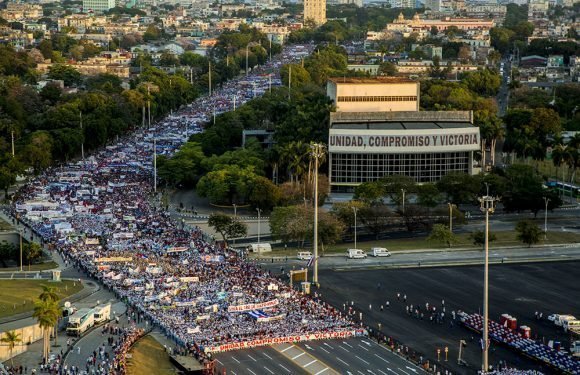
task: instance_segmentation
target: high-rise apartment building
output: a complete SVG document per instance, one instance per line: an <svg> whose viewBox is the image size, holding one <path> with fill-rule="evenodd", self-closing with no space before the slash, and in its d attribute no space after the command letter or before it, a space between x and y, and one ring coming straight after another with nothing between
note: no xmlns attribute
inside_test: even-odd
<svg viewBox="0 0 580 375"><path fill-rule="evenodd" d="M326 22L326 0L304 0L304 21L306 22L310 20L314 22L318 27Z"/></svg>

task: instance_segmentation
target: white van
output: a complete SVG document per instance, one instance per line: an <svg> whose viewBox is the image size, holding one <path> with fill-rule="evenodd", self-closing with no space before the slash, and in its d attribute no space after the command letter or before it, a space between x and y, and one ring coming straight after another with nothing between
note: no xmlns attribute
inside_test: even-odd
<svg viewBox="0 0 580 375"><path fill-rule="evenodd" d="M363 250L357 249L348 249L347 252L347 258L354 259L363 259L367 257L367 255Z"/></svg>
<svg viewBox="0 0 580 375"><path fill-rule="evenodd" d="M300 260L308 260L312 257L312 253L310 252L298 252L297 258Z"/></svg>
<svg viewBox="0 0 580 375"><path fill-rule="evenodd" d="M375 248L371 248L371 252L374 257L386 257L391 256L391 253L385 248L377 247L373 247Z"/></svg>

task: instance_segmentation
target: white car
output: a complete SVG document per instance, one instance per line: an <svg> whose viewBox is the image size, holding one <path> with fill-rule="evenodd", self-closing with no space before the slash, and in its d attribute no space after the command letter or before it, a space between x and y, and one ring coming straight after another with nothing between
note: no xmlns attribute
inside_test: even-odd
<svg viewBox="0 0 580 375"><path fill-rule="evenodd" d="M312 257L312 253L310 252L299 252L297 256L298 259L301 260L308 260Z"/></svg>

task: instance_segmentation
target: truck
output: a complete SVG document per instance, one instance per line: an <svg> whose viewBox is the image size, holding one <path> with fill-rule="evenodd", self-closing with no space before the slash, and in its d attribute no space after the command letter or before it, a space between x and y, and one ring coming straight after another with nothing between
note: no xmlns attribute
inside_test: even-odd
<svg viewBox="0 0 580 375"><path fill-rule="evenodd" d="M255 253L259 253L270 252L272 251L271 244L269 243L254 243L249 246L249 250Z"/></svg>
<svg viewBox="0 0 580 375"><path fill-rule="evenodd" d="M572 329L576 330L580 329L580 320L565 320L562 326L565 332L571 331Z"/></svg>
<svg viewBox="0 0 580 375"><path fill-rule="evenodd" d="M548 315L548 320L553 322L556 326L564 326L564 322L568 321L577 320L575 316L571 315L559 314L553 314L549 316Z"/></svg>
<svg viewBox="0 0 580 375"><path fill-rule="evenodd" d="M348 249L347 252L347 258L352 259L364 259L368 256L367 255L363 250L359 249Z"/></svg>
<svg viewBox="0 0 580 375"><path fill-rule="evenodd" d="M94 316L95 310L91 308L82 308L70 316L69 315L66 331L67 335L78 336L85 332L94 325Z"/></svg>
<svg viewBox="0 0 580 375"><path fill-rule="evenodd" d="M111 319L111 305L112 304L108 303L107 304L103 304L99 305L94 308L94 320L95 324L98 324L103 322L108 321Z"/></svg>

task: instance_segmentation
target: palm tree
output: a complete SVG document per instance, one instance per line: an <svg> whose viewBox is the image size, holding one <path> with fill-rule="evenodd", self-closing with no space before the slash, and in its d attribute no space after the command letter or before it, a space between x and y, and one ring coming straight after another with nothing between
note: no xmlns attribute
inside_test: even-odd
<svg viewBox="0 0 580 375"><path fill-rule="evenodd" d="M28 260L29 270L30 272L31 263L42 255L42 249L39 244L38 244L34 242L31 242L26 245L25 251L27 260Z"/></svg>
<svg viewBox="0 0 580 375"><path fill-rule="evenodd" d="M43 330L43 358L48 359L49 352L50 348L50 329L53 328L58 321L59 315L59 310L57 302L50 300L40 300L35 302L33 317L36 318L40 326Z"/></svg>
<svg viewBox="0 0 580 375"><path fill-rule="evenodd" d="M557 144L554 148L552 152L552 160L554 165L559 168L563 166L565 164L567 164L567 160L569 159L569 155L568 150L567 150L565 145L561 144ZM565 169L564 167L563 172L562 181L566 180L565 179L564 172L565 174Z"/></svg>
<svg viewBox="0 0 580 375"><path fill-rule="evenodd" d="M19 334L16 333L16 331L7 331L6 333L5 331L5 336L0 339L0 342L7 344L9 348L11 365L12 369L14 366L13 361L13 357L12 355L14 347L15 349L16 344L22 341Z"/></svg>
<svg viewBox="0 0 580 375"><path fill-rule="evenodd" d="M56 302L60 299L54 287L46 285L42 285L43 292L39 295L40 300L45 301L51 301Z"/></svg>
<svg viewBox="0 0 580 375"><path fill-rule="evenodd" d="M57 303L60 299L54 287L53 287L45 285L42 286L43 290L39 297L42 301L49 301ZM60 317L60 315L57 316L57 320L55 323L53 331L55 341L55 345L57 345L57 340L58 332L57 325L59 321Z"/></svg>

